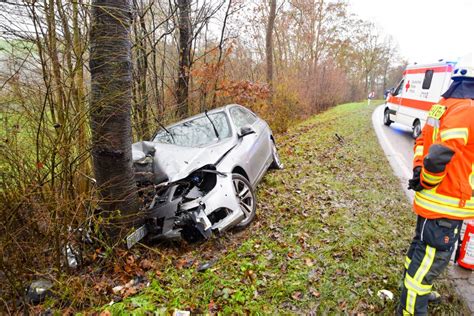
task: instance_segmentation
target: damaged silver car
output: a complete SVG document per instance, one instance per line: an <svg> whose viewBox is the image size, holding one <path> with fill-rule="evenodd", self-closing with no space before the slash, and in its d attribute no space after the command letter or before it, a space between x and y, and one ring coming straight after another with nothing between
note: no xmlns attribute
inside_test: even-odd
<svg viewBox="0 0 474 316"><path fill-rule="evenodd" d="M162 126L151 141L134 143L132 149L136 180L140 187L152 187L152 191L149 195L145 225L128 237L127 242L129 247L145 236L152 240L161 239L182 239L191 242L209 238L213 232L222 232L234 227L244 227L250 224L256 214L256 203L255 188L269 168L282 169L273 135L267 123L245 107L233 104L194 116L167 127Z"/></svg>

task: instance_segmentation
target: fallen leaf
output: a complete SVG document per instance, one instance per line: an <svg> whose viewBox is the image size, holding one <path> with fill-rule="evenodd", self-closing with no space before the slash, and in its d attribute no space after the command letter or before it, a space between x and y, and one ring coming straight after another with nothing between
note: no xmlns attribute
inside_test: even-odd
<svg viewBox="0 0 474 316"><path fill-rule="evenodd" d="M154 268L154 266L153 262L147 259L143 259L140 263L140 267L144 269L145 270L149 270Z"/></svg>
<svg viewBox="0 0 474 316"><path fill-rule="evenodd" d="M341 309L345 309L347 305L347 302L345 301L343 301L339 303L339 308Z"/></svg>
<svg viewBox="0 0 474 316"><path fill-rule="evenodd" d="M208 305L208 310L212 313L217 311L218 309L218 307L213 300L211 300Z"/></svg>
<svg viewBox="0 0 474 316"><path fill-rule="evenodd" d="M134 264L135 260L133 256L131 255L127 257L126 261L128 265L130 265Z"/></svg>
<svg viewBox="0 0 474 316"><path fill-rule="evenodd" d="M299 291L297 291L292 294L292 298L295 300L299 300L298 301L302 299L303 297L303 293Z"/></svg>
<svg viewBox="0 0 474 316"><path fill-rule="evenodd" d="M315 297L318 298L319 298L321 294L320 293L320 292L315 289L311 287L309 290L310 294Z"/></svg>
<svg viewBox="0 0 474 316"><path fill-rule="evenodd" d="M132 287L128 288L124 291L123 298L125 298L132 295L136 294L138 291L139 290L135 287Z"/></svg>
<svg viewBox="0 0 474 316"><path fill-rule="evenodd" d="M175 264L176 269L182 269L183 267L187 262L187 260L185 258L181 258L177 260Z"/></svg>
<svg viewBox="0 0 474 316"><path fill-rule="evenodd" d="M312 259L310 258L305 258L304 261L306 266L310 267L314 265Z"/></svg>
<svg viewBox="0 0 474 316"><path fill-rule="evenodd" d="M120 266L118 264L114 264L114 273L119 273L121 270Z"/></svg>

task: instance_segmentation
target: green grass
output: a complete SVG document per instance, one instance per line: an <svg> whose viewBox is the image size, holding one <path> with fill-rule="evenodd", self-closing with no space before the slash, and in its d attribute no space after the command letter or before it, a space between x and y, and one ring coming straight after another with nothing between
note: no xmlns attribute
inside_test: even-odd
<svg viewBox="0 0 474 316"><path fill-rule="evenodd" d="M286 134L277 139L285 169L268 173L258 190L258 216L250 228L240 233L230 233L194 247L172 251L173 257L147 254L158 262L161 276L156 277L154 272L149 275L150 285L136 295L102 309L117 315L133 314L141 315L154 310L164 313L173 309L190 310L195 313L219 312L223 314L236 313L268 314L319 313L344 313L393 314L398 300L385 302L377 296L377 291L387 289L397 296L404 256L415 226L415 217L377 141L371 125L371 114L375 106L368 107L365 103L344 104L312 118L294 127ZM431 310L439 313L460 314L464 308L456 297L449 296L450 303L441 305ZM195 270L198 264L212 258L217 260L212 268L200 273ZM444 282L436 286L446 295L453 295L453 291ZM194 263L186 268L176 264L177 260L188 260ZM344 139L341 143L336 137L336 133ZM138 248L142 255L146 250ZM158 246L166 252L165 246Z"/></svg>

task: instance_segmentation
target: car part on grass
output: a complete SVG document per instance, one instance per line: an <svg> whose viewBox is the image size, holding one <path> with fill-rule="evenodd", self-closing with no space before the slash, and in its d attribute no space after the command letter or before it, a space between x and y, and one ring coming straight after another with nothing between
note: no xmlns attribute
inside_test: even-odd
<svg viewBox="0 0 474 316"><path fill-rule="evenodd" d="M217 259L213 259L209 261L201 264L197 267L196 271L199 272L203 272L207 270L213 266L217 263Z"/></svg>
<svg viewBox="0 0 474 316"><path fill-rule="evenodd" d="M393 300L394 296L392 292L388 290L384 289L383 290L379 290L377 293L377 296L381 299L385 301L386 300Z"/></svg>
<svg viewBox="0 0 474 316"><path fill-rule="evenodd" d="M135 176L143 202L146 206L145 225L137 229L127 237L127 246L131 247L146 235L150 241L164 239L182 239L191 242L207 239L214 233L220 233L235 227L244 227L249 225L255 216L256 206L255 188L270 167L281 169L282 167L272 133L267 123L242 106L233 104L197 115L169 126L163 126L155 135L152 141L144 141L132 144L132 151Z"/></svg>
<svg viewBox="0 0 474 316"><path fill-rule="evenodd" d="M66 254L67 264L69 268L76 269L79 265L80 258L80 254L76 251L75 250L70 244L66 245L65 254Z"/></svg>
<svg viewBox="0 0 474 316"><path fill-rule="evenodd" d="M52 295L52 291L51 290L54 284L50 281L45 279L38 279L40 280L33 281L29 286L26 291L26 297L27 301L34 305L38 304L42 302L48 297Z"/></svg>

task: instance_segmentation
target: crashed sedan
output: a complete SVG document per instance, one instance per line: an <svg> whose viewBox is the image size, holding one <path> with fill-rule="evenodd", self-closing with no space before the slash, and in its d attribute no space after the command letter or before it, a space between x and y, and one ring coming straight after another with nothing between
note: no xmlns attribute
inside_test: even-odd
<svg viewBox="0 0 474 316"><path fill-rule="evenodd" d="M282 169L273 134L267 123L245 107L236 104L232 104L194 116L167 127L162 126L151 141L144 141L133 144L132 149L136 180L139 187L153 187L148 204L145 225L129 236L127 242L129 247L146 235L150 240L165 239L182 239L191 242L209 238L213 232L222 232L234 227L242 228L250 224L256 214L256 203L255 188L269 168Z"/></svg>

